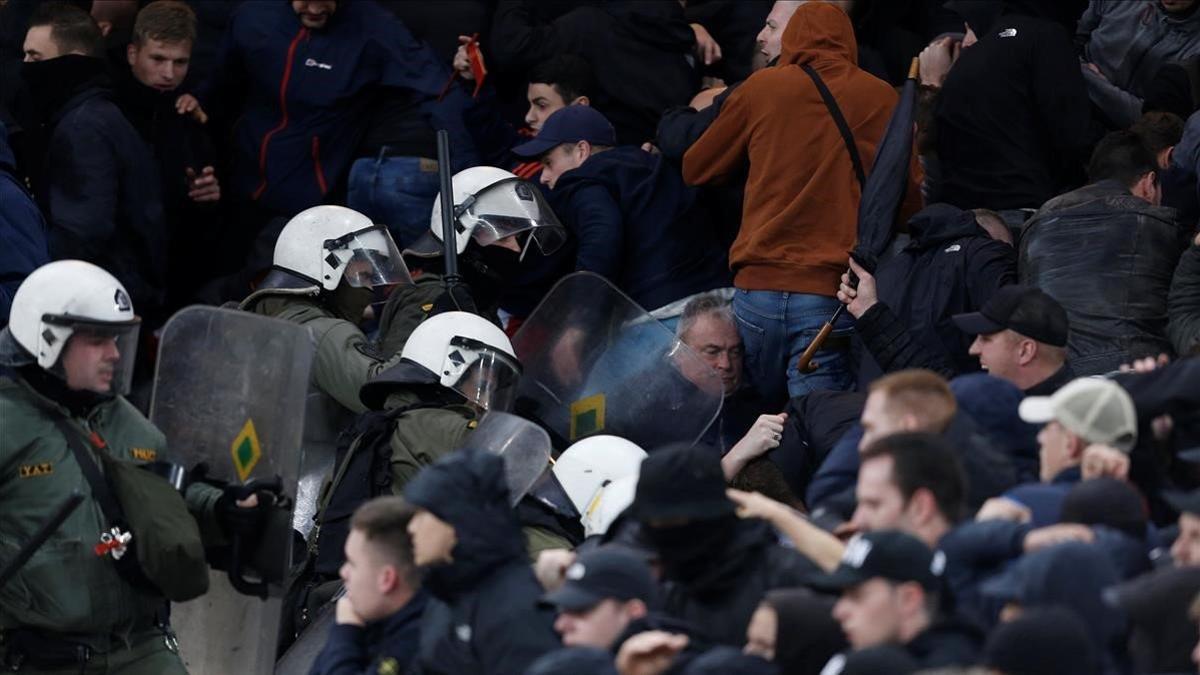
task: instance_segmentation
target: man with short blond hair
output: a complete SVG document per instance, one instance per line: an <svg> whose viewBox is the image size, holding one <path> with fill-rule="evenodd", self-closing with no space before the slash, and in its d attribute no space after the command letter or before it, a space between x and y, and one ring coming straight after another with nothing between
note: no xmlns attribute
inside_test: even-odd
<svg viewBox="0 0 1200 675"><path fill-rule="evenodd" d="M397 496L383 496L364 503L353 514L344 548L345 560L339 571L346 593L336 603L336 625L331 628L327 642L311 671L313 675L328 675L345 672L405 672L419 645L420 623L428 597L421 587L421 576L414 562L412 542L407 529L416 509Z"/></svg>
<svg viewBox="0 0 1200 675"><path fill-rule="evenodd" d="M935 373L924 370L905 370L880 378L871 385L861 418L864 432L859 445L860 450L865 448L878 439L893 433L920 431L939 434L947 429L957 410L957 404L947 382Z"/></svg>

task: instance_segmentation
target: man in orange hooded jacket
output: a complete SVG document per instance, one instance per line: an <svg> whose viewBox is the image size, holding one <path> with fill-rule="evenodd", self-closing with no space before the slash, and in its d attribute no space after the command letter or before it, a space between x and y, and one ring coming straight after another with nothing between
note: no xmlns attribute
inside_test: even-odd
<svg viewBox="0 0 1200 675"><path fill-rule="evenodd" d="M853 27L845 13L831 4L815 2L800 6L785 27L778 64L755 73L728 96L714 122L684 156L683 176L692 185L718 183L748 167L741 228L729 254L737 290L733 304L746 350L746 365L764 397L780 401L785 390L792 398L816 389L849 389L853 382L847 353L852 321L844 315L824 350L817 355L820 368L810 375L797 372L796 360L836 307L838 283L856 239L856 224L861 188L847 145L814 81L802 66L809 66L830 91L847 123L865 172L869 172L898 95L890 85L859 69ZM919 209L919 192L911 174L905 212Z"/></svg>

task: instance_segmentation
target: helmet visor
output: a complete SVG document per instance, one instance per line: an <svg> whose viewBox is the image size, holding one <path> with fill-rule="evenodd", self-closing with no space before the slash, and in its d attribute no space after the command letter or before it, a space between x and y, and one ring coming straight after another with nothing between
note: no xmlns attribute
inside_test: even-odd
<svg viewBox="0 0 1200 675"><path fill-rule="evenodd" d="M43 335L68 335L58 360L49 370L65 381L69 389L91 391L99 394L126 395L130 390L137 353L140 320L116 323L90 321L67 316L45 315Z"/></svg>
<svg viewBox="0 0 1200 675"><path fill-rule="evenodd" d="M465 209L476 221L472 236L479 245L487 246L503 239L527 232L545 256L554 253L566 240L566 231L544 199L540 191L531 184L517 177L499 181L477 194Z"/></svg>
<svg viewBox="0 0 1200 675"><path fill-rule="evenodd" d="M412 279L399 250L386 228L378 225L326 241L323 248L326 263L335 270L341 270L343 277L351 287L366 288L412 283Z"/></svg>
<svg viewBox="0 0 1200 675"><path fill-rule="evenodd" d="M471 363L457 380L446 385L483 409L489 411L508 411L512 407L521 370L519 362L509 355L477 340L456 336L450 340L450 348L469 355Z"/></svg>

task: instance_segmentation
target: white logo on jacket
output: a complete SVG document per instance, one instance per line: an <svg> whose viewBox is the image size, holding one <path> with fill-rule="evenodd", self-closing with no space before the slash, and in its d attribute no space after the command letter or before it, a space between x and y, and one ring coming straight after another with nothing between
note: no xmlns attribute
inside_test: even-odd
<svg viewBox="0 0 1200 675"><path fill-rule="evenodd" d="M1017 36L1017 29L1013 28L1007 28L999 33L999 38L1009 38Z"/></svg>
<svg viewBox="0 0 1200 675"><path fill-rule="evenodd" d="M303 64L307 67L315 67L321 69L328 70L332 70L332 66L333 65L319 62L312 58L308 58Z"/></svg>

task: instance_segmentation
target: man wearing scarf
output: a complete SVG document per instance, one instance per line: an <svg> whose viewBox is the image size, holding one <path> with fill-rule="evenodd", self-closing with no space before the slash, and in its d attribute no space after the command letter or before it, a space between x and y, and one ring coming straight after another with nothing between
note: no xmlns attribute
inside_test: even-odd
<svg viewBox="0 0 1200 675"><path fill-rule="evenodd" d="M39 205L47 217L50 254L55 259L73 258L89 261L113 273L129 292L150 328L163 321L165 231L158 173L148 147L112 101L103 53L103 40L99 29L89 14L70 4L53 2L40 5L32 17L24 43L21 76L26 83L44 147L41 165L29 167Z"/></svg>
<svg viewBox="0 0 1200 675"><path fill-rule="evenodd" d="M781 547L771 529L760 520L739 520L733 502L728 499L718 453L710 449L681 446L669 446L652 452L643 462L631 514L642 524L643 532L657 552L663 569L664 613L703 628L714 642L741 647L745 642L747 624L768 590L799 586L804 578L818 567L795 550Z"/></svg>

